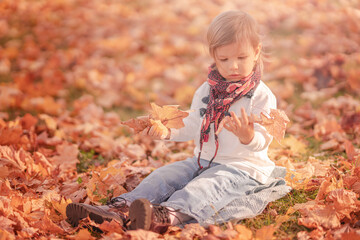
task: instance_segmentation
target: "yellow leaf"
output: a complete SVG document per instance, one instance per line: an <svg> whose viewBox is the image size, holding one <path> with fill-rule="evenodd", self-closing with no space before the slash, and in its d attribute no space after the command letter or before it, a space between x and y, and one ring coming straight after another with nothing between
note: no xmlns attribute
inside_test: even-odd
<svg viewBox="0 0 360 240"><path fill-rule="evenodd" d="M57 123L55 119L50 116L46 114L40 114L39 117L40 119L44 120L46 125L48 128L48 129L52 130L56 130L57 126Z"/></svg>
<svg viewBox="0 0 360 240"><path fill-rule="evenodd" d="M67 218L66 213L66 208L69 203L72 203L71 199L67 199L67 200L64 198L62 198L59 203L59 201L52 201L52 204L55 210L57 210L63 217L65 219Z"/></svg>
<svg viewBox="0 0 360 240"><path fill-rule="evenodd" d="M292 135L288 136L290 137L285 138L282 142L285 146L290 147L290 150L296 153L305 153L307 148L305 144L297 139Z"/></svg>

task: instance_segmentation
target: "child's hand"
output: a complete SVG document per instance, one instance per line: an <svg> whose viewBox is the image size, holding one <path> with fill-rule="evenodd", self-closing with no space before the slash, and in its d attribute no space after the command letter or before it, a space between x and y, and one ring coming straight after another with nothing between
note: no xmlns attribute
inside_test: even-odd
<svg viewBox="0 0 360 240"><path fill-rule="evenodd" d="M146 135L151 137L156 140L161 140L168 139L166 140L170 139L171 130L169 128L163 129L158 127L160 126L157 125L153 125L149 127L146 127L141 133L141 135L146 136Z"/></svg>
<svg viewBox="0 0 360 240"><path fill-rule="evenodd" d="M239 139L241 143L246 145L250 143L252 140L254 136L254 124L252 118L249 118L246 113L244 108L241 108L241 116L237 117L234 112L230 112L231 116L227 116L222 120L216 133L217 134L224 128L236 135Z"/></svg>

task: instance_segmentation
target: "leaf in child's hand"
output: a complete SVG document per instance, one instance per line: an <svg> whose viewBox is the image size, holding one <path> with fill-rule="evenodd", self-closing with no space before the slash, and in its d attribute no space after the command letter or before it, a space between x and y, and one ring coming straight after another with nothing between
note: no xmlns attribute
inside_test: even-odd
<svg viewBox="0 0 360 240"><path fill-rule="evenodd" d="M170 105L166 105L162 107L159 106L154 103L151 103L152 110L150 116L150 118L156 120L160 120L162 124L168 128L174 128L178 129L184 127L183 118L187 117L189 114L188 112L182 111L177 108L180 106Z"/></svg>
<svg viewBox="0 0 360 240"><path fill-rule="evenodd" d="M271 109L270 112L270 117L268 117L264 114L262 113L261 112L260 117L254 116L254 122L259 124L265 127L269 133L270 134L279 142L284 138L287 123L291 122L290 121L284 111L276 109Z"/></svg>
<svg viewBox="0 0 360 240"><path fill-rule="evenodd" d="M178 129L184 127L183 118L188 117L189 113L178 109L178 106L170 105L166 105L161 107L152 102L151 104L152 109L149 116L144 116L129 120L121 122L121 124L125 125L133 129L135 133L140 133L146 128L155 125L160 129L164 129L163 130L162 134L165 134L165 127L168 132L168 128L174 128ZM166 132L165 138L167 136Z"/></svg>
<svg viewBox="0 0 360 240"><path fill-rule="evenodd" d="M133 129L135 133L138 133L142 131L147 127L151 126L151 124L150 120L148 116L143 116L133 119L129 119L131 120L121 122L121 124L125 125Z"/></svg>
<svg viewBox="0 0 360 240"><path fill-rule="evenodd" d="M159 136L160 134L162 139L166 138L169 132L169 130L160 120L156 120L150 119L150 122L152 126L156 126L156 128L155 128L158 133L159 131Z"/></svg>

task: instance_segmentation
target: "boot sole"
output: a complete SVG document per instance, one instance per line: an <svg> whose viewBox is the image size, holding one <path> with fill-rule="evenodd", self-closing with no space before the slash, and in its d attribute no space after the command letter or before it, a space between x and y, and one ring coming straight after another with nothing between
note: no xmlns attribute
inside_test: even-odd
<svg viewBox="0 0 360 240"><path fill-rule="evenodd" d="M96 223L99 224L103 223L105 221L110 221L113 219L115 219L122 222L122 220L115 214L109 213L103 210L101 210L93 206L79 203L71 203L67 205L66 210L66 214L68 218L69 221L73 227L77 227L81 219L88 217Z"/></svg>
<svg viewBox="0 0 360 240"><path fill-rule="evenodd" d="M130 224L129 229L131 230L142 229L146 230L150 230L152 219L152 212L151 203L146 199L137 199L131 203L129 210L129 214Z"/></svg>

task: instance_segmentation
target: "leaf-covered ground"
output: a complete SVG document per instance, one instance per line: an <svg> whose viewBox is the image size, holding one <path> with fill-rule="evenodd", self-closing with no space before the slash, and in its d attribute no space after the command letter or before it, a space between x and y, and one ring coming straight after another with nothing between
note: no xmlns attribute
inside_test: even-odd
<svg viewBox="0 0 360 240"><path fill-rule="evenodd" d="M0 239L63 239L193 239L358 239L360 234L360 38L360 2L356 0L303 0L241 1L215 0L207 1L185 0L179 1L149 0L1 0L0 5ZM151 101L161 105L179 104L181 109L188 109L194 90L206 79L206 68L212 61L206 52L205 33L210 20L223 10L234 9L246 10L262 25L269 61L266 66L264 80L277 96L279 108L284 110L291 120L282 144L273 143L269 154L277 164L288 168L287 183L294 188L287 196L269 205L262 214L253 219L239 220L203 228L197 225L188 225L183 229L173 227L164 235L143 231L122 231L117 222L98 225L86 219L78 228L73 228L66 222L65 207L70 202L82 202L101 205L112 197L131 190L156 167L192 156L193 142L177 143L156 141L135 135L120 122L148 113ZM91 226L100 228L102 232L96 231Z"/></svg>

